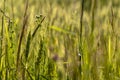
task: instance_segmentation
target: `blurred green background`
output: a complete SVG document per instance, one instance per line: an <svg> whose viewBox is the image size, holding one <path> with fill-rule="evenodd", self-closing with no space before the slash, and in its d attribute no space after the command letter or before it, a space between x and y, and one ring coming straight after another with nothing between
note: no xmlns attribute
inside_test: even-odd
<svg viewBox="0 0 120 80"><path fill-rule="evenodd" d="M0 79L3 80L119 80L120 78L120 49L119 51L120 45L120 16L120 0L86 0L82 3L83 0L28 0L28 7L27 14L28 18L27 22L24 21L25 17L24 15L25 11L25 7L27 3L26 0L1 0L0 3L0 61ZM24 22L25 22L25 26L23 38L21 44L20 55L20 59L19 70L16 66L16 63L18 48L20 40L19 40ZM34 39L28 37L34 32L39 23L41 26L36 32ZM82 25L82 32L80 32L81 18L81 14L83 11ZM80 44L80 33L82 33L82 41ZM45 18L41 25L40 22L43 18L44 16ZM82 12L82 4L85 4ZM17 69L20 72L16 73ZM27 59L25 58L27 54Z"/></svg>

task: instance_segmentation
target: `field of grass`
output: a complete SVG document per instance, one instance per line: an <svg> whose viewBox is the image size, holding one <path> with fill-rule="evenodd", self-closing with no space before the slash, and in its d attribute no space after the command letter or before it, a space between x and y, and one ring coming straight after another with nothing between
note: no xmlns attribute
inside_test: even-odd
<svg viewBox="0 0 120 80"><path fill-rule="evenodd" d="M120 80L120 40L120 0L1 0L0 3L0 80Z"/></svg>

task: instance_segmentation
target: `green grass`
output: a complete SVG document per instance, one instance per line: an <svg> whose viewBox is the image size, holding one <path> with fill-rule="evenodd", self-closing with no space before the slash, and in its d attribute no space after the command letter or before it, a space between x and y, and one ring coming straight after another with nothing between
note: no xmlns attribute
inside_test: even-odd
<svg viewBox="0 0 120 80"><path fill-rule="evenodd" d="M18 0L20 1L12 0L1 0L0 5L0 80L120 80L120 52L119 48L120 42L119 34L120 28L119 29L120 21L120 1L118 0L60 0Z"/></svg>

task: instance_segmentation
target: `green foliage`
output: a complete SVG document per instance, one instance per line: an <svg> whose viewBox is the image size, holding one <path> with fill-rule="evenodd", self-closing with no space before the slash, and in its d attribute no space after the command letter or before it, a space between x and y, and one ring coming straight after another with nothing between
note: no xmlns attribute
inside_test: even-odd
<svg viewBox="0 0 120 80"><path fill-rule="evenodd" d="M20 1L12 0L1 0L0 5L0 26L1 24L0 31L0 80L58 80L120 80L120 49L119 51L120 43L119 29L120 22L119 24L120 14L119 16L120 10L120 0L18 0Z"/></svg>
<svg viewBox="0 0 120 80"><path fill-rule="evenodd" d="M48 56L47 56L45 44L43 40L44 40L44 39L40 41L40 43L38 55L37 59L35 63L35 80L46 80L47 78L46 74L47 72L47 66Z"/></svg>

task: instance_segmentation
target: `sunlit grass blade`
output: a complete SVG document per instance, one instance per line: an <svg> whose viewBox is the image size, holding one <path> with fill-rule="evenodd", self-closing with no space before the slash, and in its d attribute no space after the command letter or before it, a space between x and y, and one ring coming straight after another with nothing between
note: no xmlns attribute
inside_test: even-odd
<svg viewBox="0 0 120 80"><path fill-rule="evenodd" d="M54 30L58 32L60 32L65 34L76 35L74 34L76 33L72 32L69 31L56 26L50 26L49 28Z"/></svg>

